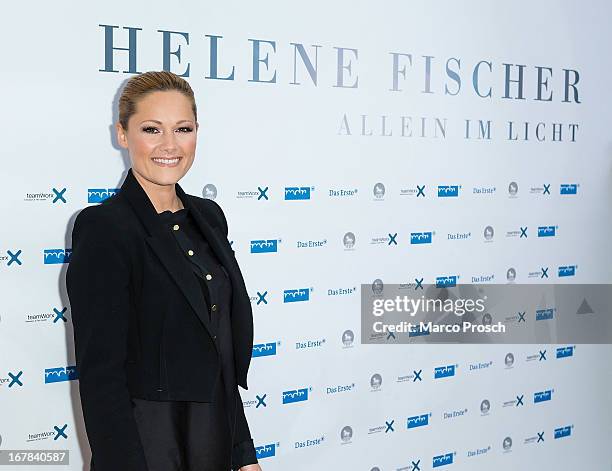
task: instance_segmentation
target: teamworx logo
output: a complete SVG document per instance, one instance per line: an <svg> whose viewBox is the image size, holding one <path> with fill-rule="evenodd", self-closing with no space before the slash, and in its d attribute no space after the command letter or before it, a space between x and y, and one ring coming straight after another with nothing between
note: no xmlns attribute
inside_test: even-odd
<svg viewBox="0 0 612 471"><path fill-rule="evenodd" d="M6 266L10 266L14 263L18 265L22 265L23 262L18 258L22 255L22 249L13 249L11 250L7 250L6 252L8 257L4 256L0 256L0 260L4 260L8 259Z"/></svg>
<svg viewBox="0 0 612 471"><path fill-rule="evenodd" d="M66 194L67 188L57 189L59 188L52 188L52 193L43 192L31 193L26 193L26 201L42 201L46 200L51 199L53 204L60 202L61 203L67 203Z"/></svg>

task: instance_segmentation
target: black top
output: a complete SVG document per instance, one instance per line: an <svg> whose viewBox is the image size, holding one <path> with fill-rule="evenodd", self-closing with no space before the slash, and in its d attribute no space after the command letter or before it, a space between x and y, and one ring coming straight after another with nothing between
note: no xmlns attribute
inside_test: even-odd
<svg viewBox="0 0 612 471"><path fill-rule="evenodd" d="M170 228L187 260L191 262L193 272L199 282L208 307L208 312L211 323L211 329L221 355L222 373L227 393L233 394L236 388L230 318L231 312L231 283L227 272L215 255L194 222L188 208L184 208L173 213L169 210L159 213L160 220Z"/></svg>
<svg viewBox="0 0 612 471"><path fill-rule="evenodd" d="M258 462L242 404L237 388L235 371L230 317L232 288L230 279L226 270L215 255L196 224L188 208L184 208L174 212L167 210L157 214L160 219L174 235L177 242L185 256L185 262L189 263L201 287L208 309L211 331L220 353L221 367L221 374L218 385L222 385L225 396L216 403L190 403L189 411L195 413L197 404L205 404L210 408L225 408L225 412L219 411L220 415L226 415L231 432L236 431L232 448L232 468L237 469L242 466ZM194 416L188 421L197 422ZM179 431L184 435L185 431Z"/></svg>

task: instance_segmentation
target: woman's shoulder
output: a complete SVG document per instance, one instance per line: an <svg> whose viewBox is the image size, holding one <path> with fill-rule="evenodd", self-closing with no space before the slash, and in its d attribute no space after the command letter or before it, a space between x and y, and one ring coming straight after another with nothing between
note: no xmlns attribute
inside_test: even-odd
<svg viewBox="0 0 612 471"><path fill-rule="evenodd" d="M124 206L116 198L112 197L99 204L87 206L80 210L75 218L72 230L73 245L78 239L99 243L103 242L124 245L132 235L132 219Z"/></svg>
<svg viewBox="0 0 612 471"><path fill-rule="evenodd" d="M119 202L119 200L113 196L99 204L87 206L80 210L75 220L75 225L87 223L90 224L112 227L109 223L114 222L116 228L117 220L124 216L128 216L124 212L125 210Z"/></svg>
<svg viewBox="0 0 612 471"><path fill-rule="evenodd" d="M103 226L112 219L112 209L110 212L108 206L102 205L96 205L94 206L87 206L80 210L75 220L75 226L90 225L98 225Z"/></svg>

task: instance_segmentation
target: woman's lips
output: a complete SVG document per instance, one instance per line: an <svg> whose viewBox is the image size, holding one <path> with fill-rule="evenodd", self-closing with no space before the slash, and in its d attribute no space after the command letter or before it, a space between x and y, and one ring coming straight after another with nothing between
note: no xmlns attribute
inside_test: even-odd
<svg viewBox="0 0 612 471"><path fill-rule="evenodd" d="M163 167L173 167L177 166L181 158L182 157L174 157L172 158L152 158L151 160L157 165Z"/></svg>

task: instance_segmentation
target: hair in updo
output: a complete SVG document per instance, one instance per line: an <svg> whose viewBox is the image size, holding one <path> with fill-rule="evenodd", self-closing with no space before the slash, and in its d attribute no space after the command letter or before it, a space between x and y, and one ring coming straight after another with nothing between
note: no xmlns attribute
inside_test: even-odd
<svg viewBox="0 0 612 471"><path fill-rule="evenodd" d="M119 121L124 130L128 130L128 122L130 118L136 111L136 106L139 101L148 94L155 91L178 91L184 94L191 102L196 122L197 120L197 109L193 90L187 81L181 77L169 71L149 71L144 73L137 75L130 79L123 88L119 101Z"/></svg>

